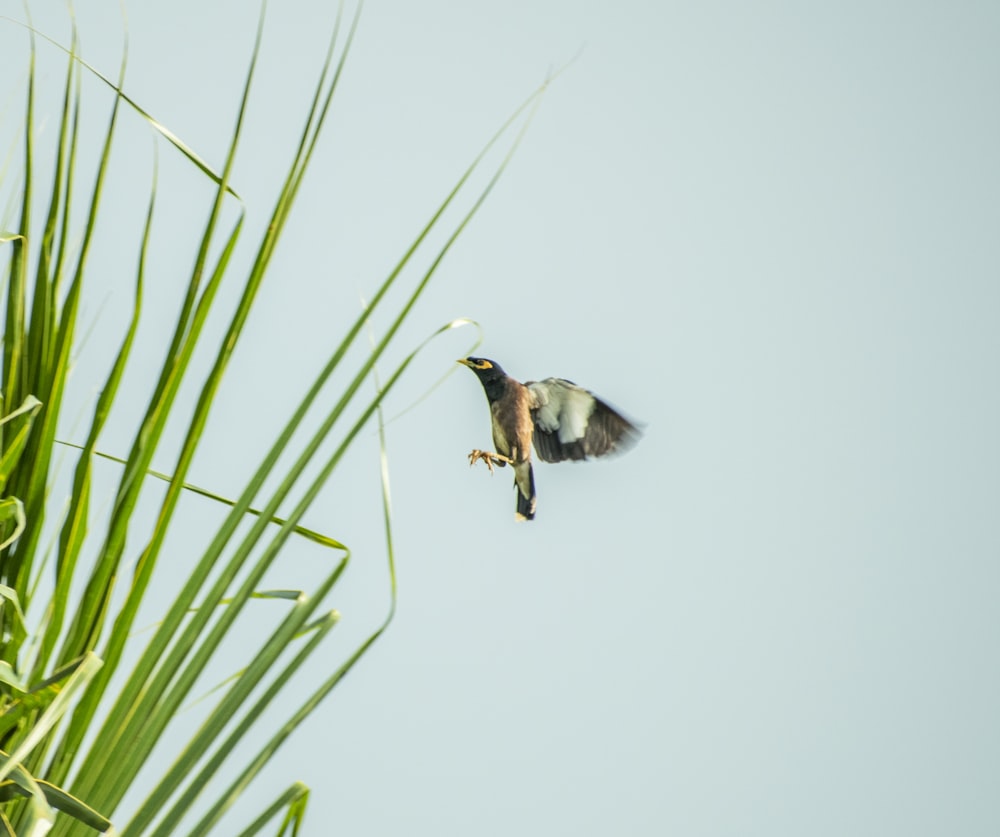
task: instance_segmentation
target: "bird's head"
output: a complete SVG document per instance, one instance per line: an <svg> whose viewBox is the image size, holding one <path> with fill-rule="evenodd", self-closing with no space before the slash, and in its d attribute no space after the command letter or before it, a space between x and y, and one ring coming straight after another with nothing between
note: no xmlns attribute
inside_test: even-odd
<svg viewBox="0 0 1000 837"><path fill-rule="evenodd" d="M488 399L491 403L505 392L507 376L502 368L494 362L483 358L470 357L456 361L466 366L476 373L486 393Z"/></svg>
<svg viewBox="0 0 1000 837"><path fill-rule="evenodd" d="M457 362L473 370L482 381L491 380L504 377L505 373L499 365L489 359L473 357L468 357L463 359L459 359Z"/></svg>

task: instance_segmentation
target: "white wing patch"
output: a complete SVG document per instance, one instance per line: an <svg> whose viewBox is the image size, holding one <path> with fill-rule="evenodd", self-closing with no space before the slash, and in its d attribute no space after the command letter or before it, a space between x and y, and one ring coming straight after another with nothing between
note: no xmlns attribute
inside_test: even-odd
<svg viewBox="0 0 1000 837"><path fill-rule="evenodd" d="M584 437L588 421L595 408L595 399L588 391L565 380L556 378L549 378L539 382L532 382L527 385L537 407L536 424L548 433L558 432L559 442L563 444L571 443Z"/></svg>
<svg viewBox="0 0 1000 837"><path fill-rule="evenodd" d="M533 439L535 450L541 460L551 462L599 457L627 449L640 437L640 430L630 421L585 389L563 379L549 378L543 381L526 383L534 428Z"/></svg>

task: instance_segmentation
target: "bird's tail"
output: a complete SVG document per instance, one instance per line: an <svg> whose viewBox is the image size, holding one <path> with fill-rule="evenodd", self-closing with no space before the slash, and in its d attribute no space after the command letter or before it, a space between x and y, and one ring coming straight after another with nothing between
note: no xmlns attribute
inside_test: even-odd
<svg viewBox="0 0 1000 837"><path fill-rule="evenodd" d="M517 495L516 512L516 520L520 521L534 519L537 499L535 489L532 466L530 462L515 465L515 486Z"/></svg>

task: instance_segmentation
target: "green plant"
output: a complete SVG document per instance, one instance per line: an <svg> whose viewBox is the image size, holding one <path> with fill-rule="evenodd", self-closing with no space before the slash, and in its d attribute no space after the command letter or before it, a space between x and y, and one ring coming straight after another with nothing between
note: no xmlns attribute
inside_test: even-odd
<svg viewBox="0 0 1000 837"><path fill-rule="evenodd" d="M236 499L230 501L186 483L189 467L324 125L358 24L356 13L342 36L339 16L297 148L262 238L249 244L242 239L243 211L227 230L222 207L239 199L230 181L264 30L263 12L236 121L219 174L123 91L125 59L117 81L110 81L76 55L76 38L68 51L57 144L43 227L37 233L31 225L36 199L36 32L31 29L17 218L0 237L7 255L0 438L0 832L40 834L53 824L57 835L106 830L137 773L165 734L248 604L261 597L287 602L287 611L245 666L214 692L202 725L119 830L131 834L171 834L185 817L200 816L188 833L210 832L291 732L313 711L389 626L396 606L392 535L383 449L383 493L392 605L380 625L277 729L260 729L262 713L336 626L338 614L321 609L348 566L350 552L340 541L300 526L300 520L364 426L381 418L381 405L421 347L404 355L383 383L375 379L375 368L441 262L505 169L520 134L430 260L430 268L411 277L413 260L454 202L469 190L469 178L498 141L539 94L522 106L474 160L345 334ZM147 251L155 220L157 185L154 177L134 274L134 306L80 445L61 446L75 463L69 498L52 496L52 475L59 423L95 227L103 210L102 183L113 163L112 144L120 118L138 116L214 183L214 193L178 317L151 397L128 445L112 439L108 447L125 449L110 514L98 520L91 508L96 460L103 428L119 402L120 386L141 321ZM182 525L177 502L185 490L197 490L231 507L148 640L135 635L134 625L172 526ZM113 102L82 228L75 228L69 216L78 190L80 79L85 72L105 81ZM311 539L341 555L315 590L260 590L261 580L293 535ZM208 369L191 362L224 276L233 272L232 254L246 246L255 248L224 337ZM410 291L341 390L330 397L328 379L364 339L369 313L384 305L390 288L408 283ZM201 389L171 474L150 471L168 419L175 420L180 383L194 377ZM298 782L269 792L273 799L244 833L251 834L284 811L279 833L300 824L309 791ZM168 483L152 526L144 524L136 509L156 476ZM219 772L232 780L213 800L199 799L207 780ZM233 751L241 741L263 742L246 762L233 764ZM311 434L302 423L309 409L333 401ZM126 651L141 640L143 649L129 669ZM140 547L131 575L122 559ZM369 379L377 382L371 397L361 391ZM286 501L294 504L285 518L276 513ZM54 534L52 548L43 547L46 530ZM321 446L334 433L333 453ZM306 469L320 455L318 474ZM52 512L66 506L60 523Z"/></svg>

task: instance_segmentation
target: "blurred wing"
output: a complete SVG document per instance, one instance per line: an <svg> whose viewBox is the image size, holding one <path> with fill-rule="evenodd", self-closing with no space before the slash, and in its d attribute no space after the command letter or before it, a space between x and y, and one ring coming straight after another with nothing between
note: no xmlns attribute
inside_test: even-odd
<svg viewBox="0 0 1000 837"><path fill-rule="evenodd" d="M590 392L564 379L549 378L542 381L526 383L534 428L533 439L537 455L543 461L554 462L600 457L617 451L624 451L638 440L640 432L636 426Z"/></svg>

